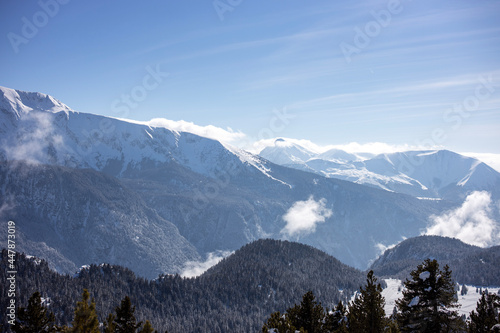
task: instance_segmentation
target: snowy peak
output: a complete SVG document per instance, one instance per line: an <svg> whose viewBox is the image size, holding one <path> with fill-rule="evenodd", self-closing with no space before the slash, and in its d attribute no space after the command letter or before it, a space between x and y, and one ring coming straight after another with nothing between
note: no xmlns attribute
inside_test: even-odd
<svg viewBox="0 0 500 333"><path fill-rule="evenodd" d="M336 162L346 162L359 161L363 160L363 158L355 154L349 153L343 150L339 149L332 149L318 155L317 158L329 161Z"/></svg>
<svg viewBox="0 0 500 333"><path fill-rule="evenodd" d="M12 111L18 120L22 115L34 110L56 113L60 112L64 112L67 114L74 111L66 105L51 96L42 93L21 91L3 87L0 87L0 108L4 110Z"/></svg>
<svg viewBox="0 0 500 333"><path fill-rule="evenodd" d="M402 173L412 178L417 180L425 186L438 192L450 185L456 185L469 187L484 186L491 183L491 179L500 176L497 172L483 163L474 158L464 156L448 150L435 150L433 151L412 151L396 153L385 155L380 155L371 160L385 160L393 166L391 172L394 174ZM375 171L367 162L368 170Z"/></svg>
<svg viewBox="0 0 500 333"><path fill-rule="evenodd" d="M44 94L19 91L7 88L0 88L0 160L21 160L42 164L59 165L76 168L89 168L117 176L121 176L149 168L156 168L172 163L182 166L194 172L210 177L224 172L231 165L240 170L251 169L259 174L285 184L271 176L271 169L263 158L235 149L229 149L219 141L187 132L180 132L168 129L162 126L154 126L91 114L76 112L53 97Z"/></svg>
<svg viewBox="0 0 500 333"><path fill-rule="evenodd" d="M281 138L277 138L274 143L274 146L269 146L263 149L259 154L262 157L274 163L282 165L295 164L302 164L304 163L316 155L315 153L301 146Z"/></svg>
<svg viewBox="0 0 500 333"><path fill-rule="evenodd" d="M365 160L366 158L359 154L349 153L343 150L335 148L322 152L317 152L289 140L283 138L279 138L274 141L273 145L268 146L261 151L259 155L274 163L282 165L297 164L306 164L310 161L315 160L329 161L335 163L346 163Z"/></svg>

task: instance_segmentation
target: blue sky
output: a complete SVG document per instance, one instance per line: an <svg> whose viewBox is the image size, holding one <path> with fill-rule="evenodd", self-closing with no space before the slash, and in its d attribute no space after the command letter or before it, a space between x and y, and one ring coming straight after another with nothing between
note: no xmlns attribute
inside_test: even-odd
<svg viewBox="0 0 500 333"><path fill-rule="evenodd" d="M364 1L233 0L199 1L88 1L52 0L30 1L4 0L0 4L0 85L21 90L48 93L78 111L145 121L156 118L190 122L202 126L212 125L231 131L244 133L247 141L279 137L309 140L319 145L366 144L372 142L423 147L440 146L460 152L500 153L500 1L412 1L408 0Z"/></svg>

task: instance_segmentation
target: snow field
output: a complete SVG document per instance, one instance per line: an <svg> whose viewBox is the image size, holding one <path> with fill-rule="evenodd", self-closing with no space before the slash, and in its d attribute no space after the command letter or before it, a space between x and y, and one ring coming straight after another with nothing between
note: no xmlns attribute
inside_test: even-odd
<svg viewBox="0 0 500 333"><path fill-rule="evenodd" d="M460 295L460 290L457 292L458 296L458 301L461 306L458 309L459 315L465 315L468 317L471 312L476 309L477 303L481 296L480 292L478 291L482 288L483 292L487 289L489 293L493 293L497 294L500 288L496 287L479 287L477 288L478 292L476 292L476 287L474 286L467 285L468 291L467 295ZM385 307L384 309L387 316L392 315L396 300L402 297L402 289L403 291L402 281L397 279L384 279L388 287L383 290L382 294L385 299Z"/></svg>

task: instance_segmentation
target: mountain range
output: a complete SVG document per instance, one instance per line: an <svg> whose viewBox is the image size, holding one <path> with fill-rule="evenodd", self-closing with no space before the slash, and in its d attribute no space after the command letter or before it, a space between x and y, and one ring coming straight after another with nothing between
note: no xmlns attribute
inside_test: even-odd
<svg viewBox="0 0 500 333"><path fill-rule="evenodd" d="M365 153L357 154L349 153L339 149L332 149L322 153L316 153L296 143L282 139L275 140L274 144L263 149L259 155L274 163L319 174L327 177L346 180L394 192L407 194L415 197L462 202L471 191L485 190L494 193L495 197L499 198L500 173L477 159L461 155L448 150L437 150L409 151L375 155Z"/></svg>
<svg viewBox="0 0 500 333"><path fill-rule="evenodd" d="M263 238L295 240L315 247L356 268L365 269L380 253L380 249L399 242L405 238L419 235L429 226L429 218L457 207L466 195L475 190L491 191L493 199L498 198L499 174L485 164L448 151L410 152L376 156L354 155L338 150L316 155L299 146L290 146L284 139L256 155L209 138L133 121L77 112L49 95L0 88L0 178L1 182L0 221L15 220L19 240L19 250L48 259L51 266L64 273L85 264L107 262L128 267L141 276L154 279L160 273L177 273L183 271L186 262L203 261L219 251L233 251L250 242ZM358 176L335 178L336 170ZM408 165L412 158L420 162Z"/></svg>

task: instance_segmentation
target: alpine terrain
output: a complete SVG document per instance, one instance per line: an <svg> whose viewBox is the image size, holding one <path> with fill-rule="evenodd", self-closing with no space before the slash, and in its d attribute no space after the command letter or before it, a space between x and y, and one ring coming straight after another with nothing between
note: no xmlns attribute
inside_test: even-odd
<svg viewBox="0 0 500 333"><path fill-rule="evenodd" d="M186 262L203 261L219 251L233 251L254 240L269 238L299 241L317 248L356 268L366 269L384 247L421 234L429 225L429 219L458 206L458 199L475 189L497 191L498 173L476 160L465 158L449 151L411 152L367 158L337 151L318 156L300 147L278 142L273 154L264 152L259 156L206 137L137 122L77 112L49 95L0 88L0 138L1 222L15 221L20 240L18 250L46 258L51 266L62 272L69 272L82 265L106 263L124 265L141 276L153 278L162 273L181 273ZM411 171L403 172L406 159L413 156L420 161ZM418 197L429 197L443 200L423 200ZM340 173L342 180L332 176Z"/></svg>

